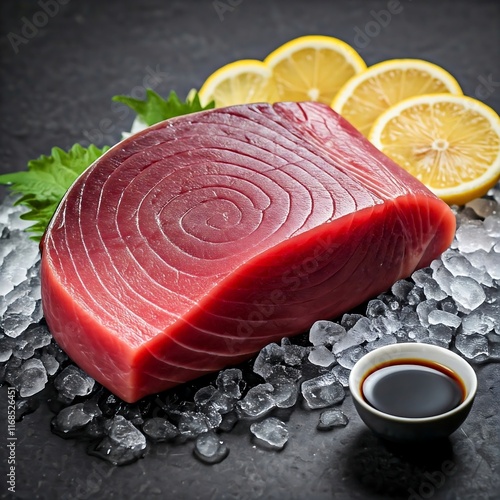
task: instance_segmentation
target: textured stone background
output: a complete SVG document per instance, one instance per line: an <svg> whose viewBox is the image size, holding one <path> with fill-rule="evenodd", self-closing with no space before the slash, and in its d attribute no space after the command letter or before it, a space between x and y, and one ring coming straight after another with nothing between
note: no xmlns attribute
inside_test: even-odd
<svg viewBox="0 0 500 500"><path fill-rule="evenodd" d="M67 148L76 143L113 144L133 121L133 113L111 102L113 94L141 94L145 84L165 95L172 88L184 97L191 87L199 87L208 75L223 64L241 58L262 58L283 42L300 35L317 33L336 36L355 46L369 65L388 58L417 57L433 61L453 72L467 95L476 96L500 112L500 4L496 1L400 0L401 9L377 35L363 41L356 37L381 9L387 9L388 1L270 1L258 0L142 1L59 1L56 13L43 22L42 1L2 1L0 5L0 114L0 172L22 170L29 159L49 153L52 146ZM17 424L17 498L78 498L283 499L330 499L411 498L411 487L424 498L463 499L498 499L500 456L500 364L477 367L481 387L472 413L462 428L446 442L418 449L388 447L371 435L357 417L348 398L341 407L351 420L346 428L327 433L315 432L318 414L297 408L289 417L290 441L280 454L254 447L243 425L224 438L231 450L229 457L218 465L206 466L193 459L191 446L157 446L140 462L117 469L85 453L85 443L60 439L50 432L51 413L44 407ZM7 393L4 387L0 392L0 437L5 444ZM433 486L430 479L448 460L454 464L453 475L446 476L441 485ZM36 30L26 31L26 20L39 22ZM7 467L2 443L1 478ZM12 44L25 30L26 43ZM5 492L2 478L0 492Z"/></svg>

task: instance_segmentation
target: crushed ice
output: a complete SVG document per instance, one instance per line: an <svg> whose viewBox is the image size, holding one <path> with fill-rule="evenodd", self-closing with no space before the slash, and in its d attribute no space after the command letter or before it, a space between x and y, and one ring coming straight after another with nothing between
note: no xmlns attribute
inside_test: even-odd
<svg viewBox="0 0 500 500"><path fill-rule="evenodd" d="M270 417L260 422L251 423L250 431L256 439L257 443L266 448L275 449L279 450L283 448L288 440L289 433L285 423L274 417Z"/></svg>
<svg viewBox="0 0 500 500"><path fill-rule="evenodd" d="M337 321L320 320L314 323L308 333L265 346L253 360L237 368L228 368L211 377L189 383L132 404L121 401L73 364L53 340L43 318L40 296L39 267L40 258L38 247L24 231L29 223L20 219L23 209L13 205L13 198L8 198L0 208L0 383L12 385L17 390L16 411L17 420L36 410L42 401L47 402L54 413L51 426L54 433L67 439L88 440L89 452L117 465L130 463L144 456L150 446L191 444L195 457L207 464L219 463L229 455L229 448L222 437L236 426L245 426L257 445L267 449L282 450L289 439L288 425L278 417L284 409L292 409L298 405L318 414L317 429L323 431L348 426L348 418L342 411L350 371L355 362L366 353L382 346L403 342L423 342L451 349L473 363L500 362L500 185L483 198L468 203L466 207L454 207L458 228L452 246L427 268L416 271L412 276L394 283L390 290L368 302L363 310L345 314Z"/></svg>
<svg viewBox="0 0 500 500"><path fill-rule="evenodd" d="M333 409L329 409L322 412L319 417L319 421L317 425L317 429L325 431L327 430L331 430L337 427L345 427L348 423L348 418L338 407Z"/></svg>
<svg viewBox="0 0 500 500"><path fill-rule="evenodd" d="M202 433L197 436L194 449L195 456L205 463L212 464L220 462L226 458L229 453L229 449L215 432L211 431Z"/></svg>

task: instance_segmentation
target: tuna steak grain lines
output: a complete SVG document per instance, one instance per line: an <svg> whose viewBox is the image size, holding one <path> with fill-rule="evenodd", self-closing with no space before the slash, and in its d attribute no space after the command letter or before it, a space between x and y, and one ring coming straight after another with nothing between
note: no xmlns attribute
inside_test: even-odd
<svg viewBox="0 0 500 500"><path fill-rule="evenodd" d="M448 206L378 150L342 118L325 105L311 102L243 105L202 112L165 121L122 141L97 160L71 187L49 225L42 246L42 298L45 317L58 344L89 374L128 403L248 358L267 343L306 330L315 320L335 317L390 287L395 281L428 264L451 244L456 219Z"/></svg>

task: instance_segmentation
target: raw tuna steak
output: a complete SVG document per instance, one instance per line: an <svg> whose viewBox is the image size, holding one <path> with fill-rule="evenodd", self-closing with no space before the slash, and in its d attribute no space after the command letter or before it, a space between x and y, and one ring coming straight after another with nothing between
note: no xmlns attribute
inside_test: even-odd
<svg viewBox="0 0 500 500"><path fill-rule="evenodd" d="M269 342L304 331L316 320L335 317L390 287L394 281L427 264L448 247L454 234L455 220L451 210L421 184L377 150L363 136L328 107L317 103L279 103L236 106L188 115L160 123L116 145L88 169L69 190L51 222L43 241L42 274L43 309L54 338L79 366L121 398L129 402L246 359Z"/></svg>

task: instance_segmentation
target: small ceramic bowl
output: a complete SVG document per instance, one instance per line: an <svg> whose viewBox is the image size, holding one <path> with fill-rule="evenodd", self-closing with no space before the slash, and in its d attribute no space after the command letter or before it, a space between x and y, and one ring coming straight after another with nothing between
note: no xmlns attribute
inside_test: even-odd
<svg viewBox="0 0 500 500"><path fill-rule="evenodd" d="M381 437L394 442L413 442L423 440L438 439L447 437L463 423L471 409L477 388L477 380L476 375L469 363L456 354L444 348L432 345L419 343L401 343L382 347L370 352L359 360L352 369L349 380L349 386L355 406L361 418L374 433ZM382 412L369 405L365 400L362 393L362 384L367 375L383 363L401 359L418 359L438 363L454 371L462 380L465 387L465 398L461 404L448 412L429 417L417 418L399 417Z"/></svg>

